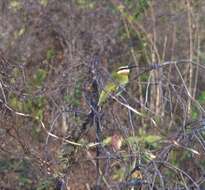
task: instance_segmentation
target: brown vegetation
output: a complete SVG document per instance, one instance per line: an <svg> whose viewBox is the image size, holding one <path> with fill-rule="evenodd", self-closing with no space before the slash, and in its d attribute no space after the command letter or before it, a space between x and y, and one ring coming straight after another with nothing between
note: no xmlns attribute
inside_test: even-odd
<svg viewBox="0 0 205 190"><path fill-rule="evenodd" d="M0 189L16 190L21 189L35 189L39 190L50 189L78 190L101 189L155 189L164 190L205 189L204 175L205 157L204 107L205 103L205 71L204 56L205 40L204 25L205 4L203 0L126 0L122 1L114 0L69 0L0 0L0 142ZM120 95L111 94L106 103L99 108L97 105L99 94L112 79L111 73L122 65L135 65L129 76L129 83Z"/></svg>

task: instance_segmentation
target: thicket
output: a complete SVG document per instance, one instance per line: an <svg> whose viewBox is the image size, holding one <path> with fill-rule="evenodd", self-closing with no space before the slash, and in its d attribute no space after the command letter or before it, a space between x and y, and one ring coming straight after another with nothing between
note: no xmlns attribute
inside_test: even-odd
<svg viewBox="0 0 205 190"><path fill-rule="evenodd" d="M88 189L170 189L174 190L195 189L201 190L205 188L204 175L205 159L205 126L204 113L205 97L204 30L205 22L204 18L205 10L205 4L203 0L128 0L121 1L115 0L68 0L0 0L0 7L0 118L0 189ZM111 73L121 66L135 65L129 75L129 82L120 95L112 93L104 104L99 108L97 104L99 95L108 83L113 81Z"/></svg>

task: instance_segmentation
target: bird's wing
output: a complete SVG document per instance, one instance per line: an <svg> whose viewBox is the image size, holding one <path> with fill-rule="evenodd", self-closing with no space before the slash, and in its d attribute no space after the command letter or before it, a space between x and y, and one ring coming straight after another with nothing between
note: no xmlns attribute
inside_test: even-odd
<svg viewBox="0 0 205 190"><path fill-rule="evenodd" d="M116 92L117 86L117 85L111 82L112 83L107 84L100 94L99 101L98 100L98 105L102 105L108 98L110 93L114 92L115 90Z"/></svg>

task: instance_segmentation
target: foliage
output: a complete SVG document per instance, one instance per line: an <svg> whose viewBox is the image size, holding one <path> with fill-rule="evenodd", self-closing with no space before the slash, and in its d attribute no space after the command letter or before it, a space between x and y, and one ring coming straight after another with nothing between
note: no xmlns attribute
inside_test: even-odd
<svg viewBox="0 0 205 190"><path fill-rule="evenodd" d="M197 119L199 115L199 110L196 105L192 105L191 113L192 119ZM196 99L202 106L205 105L205 91L202 91Z"/></svg>
<svg viewBox="0 0 205 190"><path fill-rule="evenodd" d="M116 168L118 169L114 170L114 172L112 176L112 179L116 181L122 181L124 179L125 175L125 168Z"/></svg>
<svg viewBox="0 0 205 190"><path fill-rule="evenodd" d="M203 105L204 103L205 105L205 91L202 91L198 97L197 99L199 102L199 103Z"/></svg>
<svg viewBox="0 0 205 190"><path fill-rule="evenodd" d="M43 84L46 78L47 74L47 72L43 69L38 69L36 73L34 74L33 79L32 81L31 81L34 86L38 88L42 87Z"/></svg>
<svg viewBox="0 0 205 190"><path fill-rule="evenodd" d="M53 185L54 187L53 180L54 179L48 179L50 178L46 179L40 180L39 184L37 186L36 190L53 190Z"/></svg>
<svg viewBox="0 0 205 190"><path fill-rule="evenodd" d="M9 6L10 8L16 12L17 11L21 9L21 5L22 6L20 1L18 0L11 0Z"/></svg>
<svg viewBox="0 0 205 190"><path fill-rule="evenodd" d="M28 160L24 159L23 160L8 158L10 159L1 159L0 162L0 172L5 172L9 174L10 173L14 173L18 182L19 186L25 188L31 188L33 183L33 180L30 174L31 174L31 164ZM8 179L9 181L14 179Z"/></svg>
<svg viewBox="0 0 205 190"><path fill-rule="evenodd" d="M205 92L203 88L204 84L204 34L203 30L204 20L204 6L201 0L181 2L175 0L171 1L129 0L120 1L77 0L66 1L44 0L31 1L25 0L0 1L0 19L2 23L0 29L0 105L1 117L0 130L1 148L0 159L0 188L14 189L35 189L40 190L56 188L56 178L63 180L67 189L85 189L96 189L92 185L97 181L102 185L102 189L116 188L129 189L120 187L129 181L129 175L135 167L139 166L140 177L145 184L134 188L171 189L204 189L203 181L204 155L204 118ZM92 98L89 87L95 79L100 90L104 85L104 96L108 95L107 91L115 92L116 88L113 84L107 87L103 82L109 80L115 67L122 64L138 66L131 70L128 84L120 95L115 97L121 101L111 101L95 110L90 104ZM155 67L156 63L164 65L160 68ZM97 57L99 61L93 62L93 57ZM96 124L99 120L100 127ZM96 180L96 175L101 177ZM138 115L132 113L138 111Z"/></svg>
<svg viewBox="0 0 205 190"><path fill-rule="evenodd" d="M43 120L43 115L45 103L45 98L40 96L38 97L34 97L36 98L29 99L25 102L24 107L25 112L29 113L35 117L35 118L39 120Z"/></svg>
<svg viewBox="0 0 205 190"><path fill-rule="evenodd" d="M149 6L150 0L140 0L136 2L135 2L131 0L125 0L125 4L131 9L132 13L132 20L137 20L141 18L139 17L142 17L144 12L149 8Z"/></svg>
<svg viewBox="0 0 205 190"><path fill-rule="evenodd" d="M52 49L48 49L47 52L46 58L49 62L50 61L56 56L55 54L55 50L51 48Z"/></svg>
<svg viewBox="0 0 205 190"><path fill-rule="evenodd" d="M95 7L96 1L97 0L76 0L75 3L81 8L86 9L84 8L93 9Z"/></svg>
<svg viewBox="0 0 205 190"><path fill-rule="evenodd" d="M43 118L43 114L45 102L45 98L40 96L35 98L31 97L28 99L24 101L20 101L15 95L12 95L9 100L9 104L11 107L17 111L31 114L35 118L39 120L42 120Z"/></svg>
<svg viewBox="0 0 205 190"><path fill-rule="evenodd" d="M70 104L74 107L79 107L81 102L82 94L82 80L78 80L75 85L74 89L71 95L65 95L64 98L65 101Z"/></svg>
<svg viewBox="0 0 205 190"><path fill-rule="evenodd" d="M128 143L132 145L132 144L136 144L135 143L139 145L139 144L143 147L150 150L153 150L160 147L160 142L162 139L162 137L158 135L150 134L146 133L146 131L142 129L139 130L139 134L138 136L134 136L128 137L127 142L128 140Z"/></svg>
<svg viewBox="0 0 205 190"><path fill-rule="evenodd" d="M47 6L49 1L50 0L39 0L39 3L44 6Z"/></svg>
<svg viewBox="0 0 205 190"><path fill-rule="evenodd" d="M46 101L45 97L41 96L32 97L32 88L41 88L46 78L47 73L46 71L42 69L38 69L37 71L30 82L29 88L28 88L31 94L30 96L23 100L20 100L15 94L11 94L8 101L10 106L17 111L31 114L33 117L39 120L41 120L43 119L43 115L45 103ZM14 74L16 74L13 76L18 75L18 70L16 70ZM15 83L15 80L14 81Z"/></svg>

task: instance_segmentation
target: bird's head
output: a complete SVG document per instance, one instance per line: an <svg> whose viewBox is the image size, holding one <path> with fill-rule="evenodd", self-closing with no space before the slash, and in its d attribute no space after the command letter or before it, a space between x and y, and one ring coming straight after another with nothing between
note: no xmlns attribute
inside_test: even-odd
<svg viewBox="0 0 205 190"><path fill-rule="evenodd" d="M128 75L130 73L130 69L129 66L122 66L118 68L117 73L117 74L122 75Z"/></svg>

